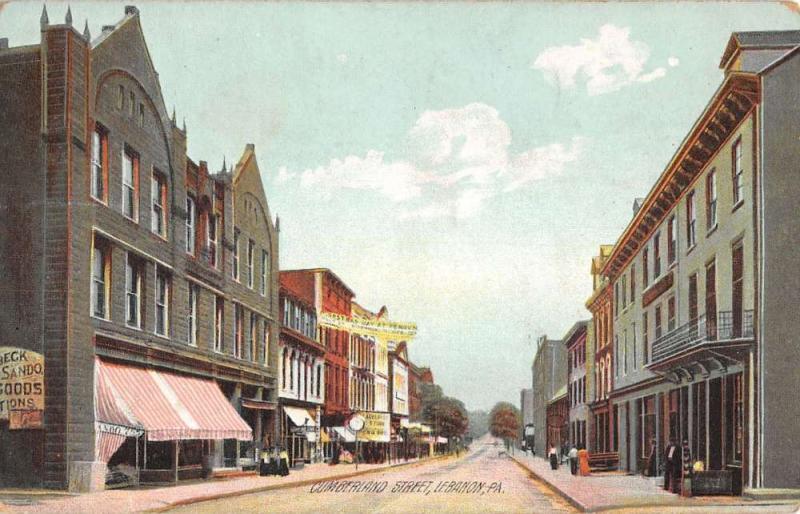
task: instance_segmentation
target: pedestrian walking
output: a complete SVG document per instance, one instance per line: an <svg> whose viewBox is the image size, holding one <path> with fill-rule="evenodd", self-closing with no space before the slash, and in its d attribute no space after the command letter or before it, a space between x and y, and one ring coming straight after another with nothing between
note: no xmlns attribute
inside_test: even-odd
<svg viewBox="0 0 800 514"><path fill-rule="evenodd" d="M589 454L585 447L581 446L580 450L578 451L579 471L580 476L590 476Z"/></svg>
<svg viewBox="0 0 800 514"><path fill-rule="evenodd" d="M678 449L676 444L674 438L670 438L668 443L664 451L664 490L672 491L673 482L675 481L675 472L676 460L678 456Z"/></svg>
<svg viewBox="0 0 800 514"><path fill-rule="evenodd" d="M279 467L279 471L281 476L289 476L289 459L288 454L284 447L281 447L279 455L280 461Z"/></svg>
<svg viewBox="0 0 800 514"><path fill-rule="evenodd" d="M557 470L558 466L558 454L557 450L554 445L553 447L551 444L548 454L551 467L552 470Z"/></svg>
<svg viewBox="0 0 800 514"><path fill-rule="evenodd" d="M571 473L574 477L578 472L578 451L575 445L571 445L568 455Z"/></svg>

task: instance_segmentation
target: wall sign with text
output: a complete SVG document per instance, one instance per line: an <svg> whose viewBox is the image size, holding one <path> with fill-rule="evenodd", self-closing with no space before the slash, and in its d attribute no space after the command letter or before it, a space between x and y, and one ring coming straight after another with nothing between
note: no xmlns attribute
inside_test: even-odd
<svg viewBox="0 0 800 514"><path fill-rule="evenodd" d="M41 354L25 349L13 347L0 347L0 419L9 419L14 410L15 428L35 428L41 424L41 414L29 414L35 411L44 411L44 359Z"/></svg>

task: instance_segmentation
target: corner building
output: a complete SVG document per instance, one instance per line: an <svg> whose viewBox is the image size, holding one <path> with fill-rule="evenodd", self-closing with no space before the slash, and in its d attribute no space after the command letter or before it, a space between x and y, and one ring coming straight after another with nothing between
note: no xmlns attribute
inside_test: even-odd
<svg viewBox="0 0 800 514"><path fill-rule="evenodd" d="M0 398L0 484L84 491L102 489L111 468L133 483L175 481L253 465L255 447L265 434L274 434L278 234L270 216L252 145L248 145L235 169L211 174L205 162L195 163L186 157L187 130L168 115L135 6L128 6L121 21L107 27L95 38L73 29L69 12L63 24L51 24L46 11L42 11L40 44L13 48L0 46L0 109L6 117L0 151L0 266L7 282L0 298L0 336L13 349L8 355L41 356L43 397Z"/></svg>
<svg viewBox="0 0 800 514"><path fill-rule="evenodd" d="M602 271L613 286L614 386L611 399L619 421L617 432L621 468L643 472L654 441L656 459L669 439L688 440L694 457L729 480L729 492L738 493L747 488L800 488L800 463L790 449L800 415L800 376L796 372L796 346L792 341L800 326L794 310L800 279L792 271L798 263L796 248L800 235L796 169L800 169L800 142L796 134L800 119L797 86L800 81L800 31L733 33L719 64L726 74L721 84L617 242Z"/></svg>

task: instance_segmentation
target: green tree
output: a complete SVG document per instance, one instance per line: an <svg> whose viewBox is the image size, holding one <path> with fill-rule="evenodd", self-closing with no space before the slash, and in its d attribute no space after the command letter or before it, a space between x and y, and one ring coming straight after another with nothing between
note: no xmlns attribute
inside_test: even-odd
<svg viewBox="0 0 800 514"><path fill-rule="evenodd" d="M520 410L512 404L507 402L498 402L489 413L490 435L503 439L507 450L513 451L513 443L520 434L521 420Z"/></svg>

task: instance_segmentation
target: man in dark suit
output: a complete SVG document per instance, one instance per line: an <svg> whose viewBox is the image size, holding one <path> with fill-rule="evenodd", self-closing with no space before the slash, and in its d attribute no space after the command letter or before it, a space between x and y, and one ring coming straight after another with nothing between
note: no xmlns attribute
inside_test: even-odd
<svg viewBox="0 0 800 514"><path fill-rule="evenodd" d="M675 468L680 452L675 442L674 438L670 438L668 443L665 448L663 457L664 463L664 490L671 490L672 483L675 479Z"/></svg>

